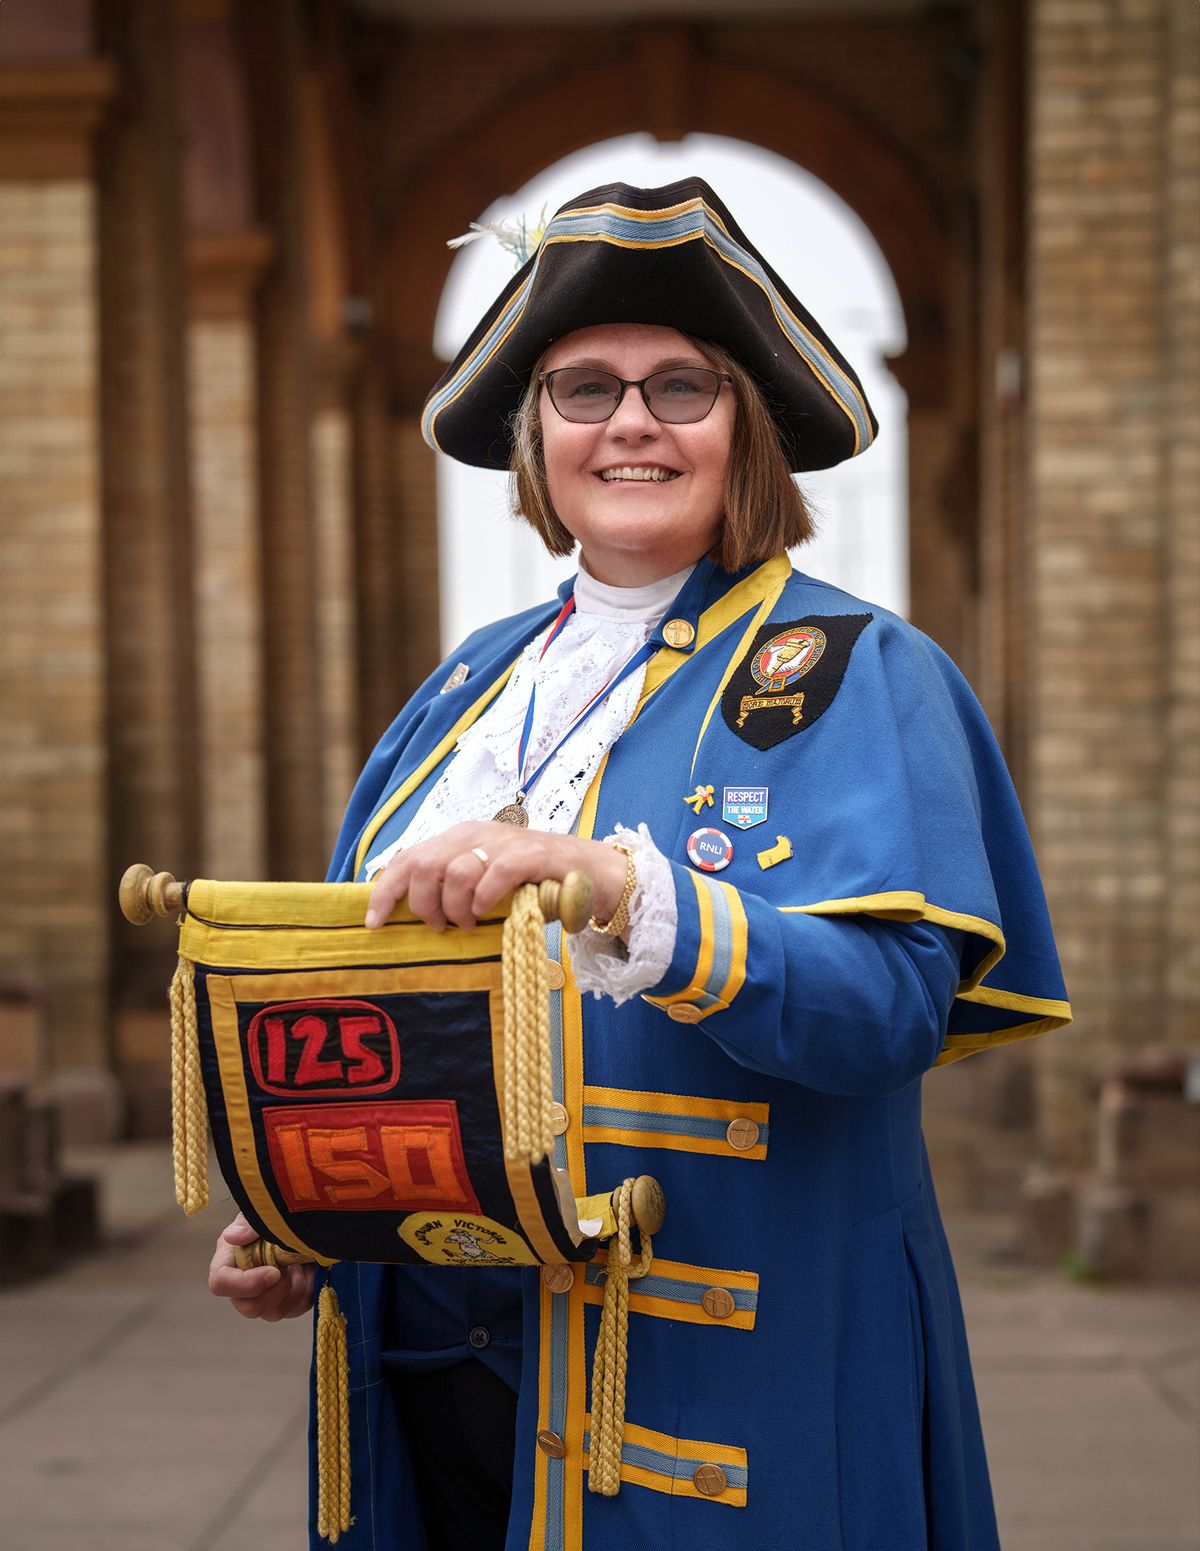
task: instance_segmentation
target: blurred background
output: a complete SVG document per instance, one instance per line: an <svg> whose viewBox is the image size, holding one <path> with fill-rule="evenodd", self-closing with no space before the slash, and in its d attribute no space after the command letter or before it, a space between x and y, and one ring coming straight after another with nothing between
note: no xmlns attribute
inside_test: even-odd
<svg viewBox="0 0 1200 1551"><path fill-rule="evenodd" d="M136 859L185 877L318 878L361 761L407 696L470 628L546 596L563 573L509 517L504 480L437 460L418 433L424 395L513 267L497 242L447 247L474 222L538 218L592 185L704 176L859 370L882 423L878 445L851 466L806 480L821 532L796 563L902 612L953 654L982 699L1012 768L1038 851L1076 1017L1070 1029L945 1068L926 1081L927 1138L961 1273L1006 1546L1017 1551L1179 1551L1200 1546L1200 384L1200 9L1193 0L815 0L611 0L602 8L516 0L0 0L0 1290L0 1452L14 1548L299 1546L305 1330L249 1331L202 1292L209 1244L225 1219L177 1224L167 1197L169 928L129 928L115 912L116 879ZM220 1363L254 1383L219 1424L206 1409Z"/></svg>

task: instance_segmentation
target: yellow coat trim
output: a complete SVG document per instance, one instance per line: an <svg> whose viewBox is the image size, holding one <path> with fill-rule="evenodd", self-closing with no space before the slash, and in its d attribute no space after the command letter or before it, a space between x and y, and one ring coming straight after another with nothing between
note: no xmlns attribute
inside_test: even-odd
<svg viewBox="0 0 1200 1551"><path fill-rule="evenodd" d="M635 1281L629 1284L629 1307L632 1312L695 1324L749 1331L754 1328L757 1309L736 1309L723 1319L709 1314L699 1305L641 1293ZM666 1260L655 1255L652 1268L653 1274L698 1286L754 1291L759 1290L759 1275L753 1272L704 1267ZM603 1305L604 1286L585 1283L583 1297L588 1304ZM593 1261L599 1266L607 1263L607 1251L600 1251Z"/></svg>
<svg viewBox="0 0 1200 1551"><path fill-rule="evenodd" d="M786 555L780 554L766 561L700 614L695 643L691 654L664 647L651 660L647 666L642 692L633 719L638 715L651 696L687 661L750 609L767 600L772 607L791 574L791 565Z"/></svg>
<svg viewBox="0 0 1200 1551"><path fill-rule="evenodd" d="M626 1421L624 1428L624 1442L643 1446L675 1457L694 1458L709 1463L747 1468L747 1454L744 1449L708 1442L679 1439ZM746 1507L746 1487L729 1488L719 1497L709 1497L699 1491L690 1480L677 1478L643 1467L622 1463L620 1480L676 1497L690 1497L720 1506ZM581 1464L586 1468L589 1457L585 1451ZM590 1431L590 1413L585 1421Z"/></svg>
<svg viewBox="0 0 1200 1551"><path fill-rule="evenodd" d="M1001 927L985 919L931 904L920 891L890 891L882 893L820 902L808 905L779 907L782 912L829 915L862 914L881 919L907 921L927 921L984 938L993 945L969 977L963 979L956 993L957 999L1020 1013L1043 1014L1037 1023L1020 1024L1001 1030L948 1036L946 1044L934 1065L943 1065L974 1052L1064 1026L1072 1020L1071 1007L1067 1001L1032 997L1018 992L980 985L986 976L1005 955L1006 943Z"/></svg>
<svg viewBox="0 0 1200 1551"><path fill-rule="evenodd" d="M727 1123L745 1117L762 1126L769 1125L769 1105L750 1101L715 1099L592 1086L583 1088L584 1106L605 1106L653 1115L662 1114L685 1116ZM762 1143L741 1151L733 1148L725 1139L672 1134L650 1129L641 1130L635 1125L619 1128L590 1124L585 1121L582 1129L584 1143L608 1143L756 1161L765 1160L768 1144Z"/></svg>

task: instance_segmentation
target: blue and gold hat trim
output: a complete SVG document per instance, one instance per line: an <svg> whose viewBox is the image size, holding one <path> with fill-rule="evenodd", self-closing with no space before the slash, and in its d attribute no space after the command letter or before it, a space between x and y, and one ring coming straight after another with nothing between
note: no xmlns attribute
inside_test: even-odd
<svg viewBox="0 0 1200 1551"><path fill-rule="evenodd" d="M525 267L527 274L479 341L434 390L425 404L421 426L425 441L436 450L447 451L438 437L438 418L466 392L488 366L522 320L534 292L546 255L561 245L594 243L646 253L694 242L704 242L720 260L755 285L767 300L781 336L845 417L853 434L853 449L842 456L856 456L873 443L876 425L858 381L834 357L797 315L759 258L731 234L724 220L702 195L666 207L648 210L610 202L560 210L547 225L541 242Z"/></svg>

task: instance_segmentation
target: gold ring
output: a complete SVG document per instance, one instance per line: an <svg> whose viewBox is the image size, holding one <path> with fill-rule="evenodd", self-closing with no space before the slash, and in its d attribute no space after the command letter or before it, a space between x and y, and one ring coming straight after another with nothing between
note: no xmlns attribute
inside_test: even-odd
<svg viewBox="0 0 1200 1551"><path fill-rule="evenodd" d="M475 855L480 861L487 865L490 859L487 852L481 847L471 847L471 854Z"/></svg>

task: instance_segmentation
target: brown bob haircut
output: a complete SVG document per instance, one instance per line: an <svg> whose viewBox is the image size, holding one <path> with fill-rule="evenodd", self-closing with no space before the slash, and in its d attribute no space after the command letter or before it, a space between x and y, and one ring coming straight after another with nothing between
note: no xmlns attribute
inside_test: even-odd
<svg viewBox="0 0 1200 1551"><path fill-rule="evenodd" d="M806 502L789 469L770 411L757 383L732 354L719 345L685 335L715 369L729 374L737 405L724 494L724 511L719 541L711 556L730 573L767 559L810 538L814 530ZM541 360L515 415L511 469L511 495L514 512L530 523L553 556L570 555L576 541L553 510L547 486L539 409Z"/></svg>

